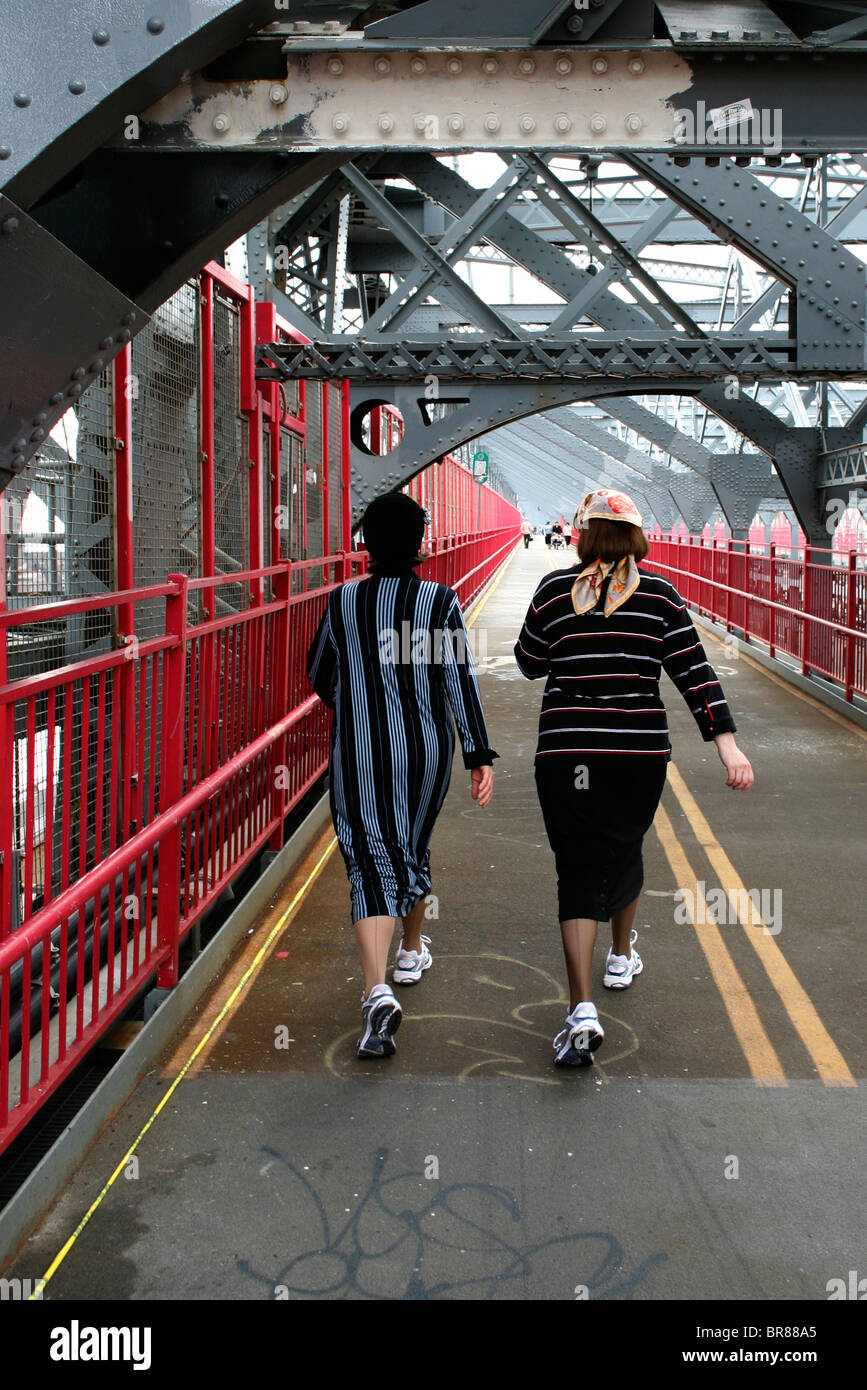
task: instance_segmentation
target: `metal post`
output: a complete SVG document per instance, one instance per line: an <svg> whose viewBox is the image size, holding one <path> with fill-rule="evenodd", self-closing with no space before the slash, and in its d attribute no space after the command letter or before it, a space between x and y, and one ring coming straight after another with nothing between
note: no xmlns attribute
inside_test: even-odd
<svg viewBox="0 0 867 1390"><path fill-rule="evenodd" d="M172 645L163 652L162 704L162 752L160 778L160 814L166 814L183 794L185 739L187 631L187 577L181 573L168 576L168 581L177 586L177 593L166 598L166 635L173 639ZM171 989L177 983L181 888L181 826L177 823L169 829L160 841L158 895L158 949L169 953L158 969L157 984L158 989Z"/></svg>
<svg viewBox="0 0 867 1390"><path fill-rule="evenodd" d="M775 600L775 569L776 545L772 540L769 544L769 597L772 604ZM769 654L773 659L775 652L776 610L769 606Z"/></svg>
<svg viewBox="0 0 867 1390"><path fill-rule="evenodd" d="M856 615L856 553L853 548L849 552L848 559L846 625L849 630L846 636L845 691L845 699L852 702L854 687L855 665L855 638L854 634Z"/></svg>
<svg viewBox="0 0 867 1390"><path fill-rule="evenodd" d="M802 675L810 675L810 662L811 630L808 616L811 612L812 594L811 564L812 558L812 547L805 540L804 553L803 598L802 609L804 616L802 623Z"/></svg>
<svg viewBox="0 0 867 1390"><path fill-rule="evenodd" d="M205 272L201 274L199 299L200 315L200 337L201 409L200 432L201 502L200 531L201 539L201 577L213 577L215 572L214 477L214 374L213 339L214 325L213 306L214 282L212 276ZM203 616L214 616L208 610Z"/></svg>

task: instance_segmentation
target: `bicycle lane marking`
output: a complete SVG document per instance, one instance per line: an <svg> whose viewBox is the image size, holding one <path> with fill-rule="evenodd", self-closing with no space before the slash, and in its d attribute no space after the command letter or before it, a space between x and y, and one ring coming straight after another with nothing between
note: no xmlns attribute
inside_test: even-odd
<svg viewBox="0 0 867 1390"><path fill-rule="evenodd" d="M735 912L801 1040L814 1063L821 1079L828 1086L854 1087L858 1084L843 1056L825 1027L815 1007L746 892L742 881L722 845L714 834L675 764L670 762L668 779L673 791ZM750 901L749 915L743 905Z"/></svg>
<svg viewBox="0 0 867 1390"><path fill-rule="evenodd" d="M760 1019L756 1006L709 911L698 888L698 879L665 809L661 802L652 823L677 885L682 888L695 884L689 894L695 893L701 924L696 924L689 908L689 898L685 898L685 906L695 931L696 938L703 953L750 1072L758 1086L788 1086L783 1066Z"/></svg>

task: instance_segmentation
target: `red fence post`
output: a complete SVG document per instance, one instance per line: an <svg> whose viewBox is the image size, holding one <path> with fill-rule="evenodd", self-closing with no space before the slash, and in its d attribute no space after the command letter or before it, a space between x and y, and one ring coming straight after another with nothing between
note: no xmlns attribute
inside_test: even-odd
<svg viewBox="0 0 867 1390"><path fill-rule="evenodd" d="M854 549L849 551L848 559L846 625L849 630L846 637L845 688L845 697L847 701L852 701L854 688L855 666L855 638L854 633L856 614L856 553Z"/></svg>
<svg viewBox="0 0 867 1390"><path fill-rule="evenodd" d="M802 610L805 616L802 623L802 675L809 675L811 636L809 617L812 599L811 564L812 556L812 548L805 541L804 552L803 596Z"/></svg>
<svg viewBox="0 0 867 1390"><path fill-rule="evenodd" d="M776 591L775 580L775 572L776 545L772 540L769 545L769 592L768 597L773 605ZM772 659L775 655L776 610L770 606L768 610L769 622L769 654Z"/></svg>
<svg viewBox="0 0 867 1390"><path fill-rule="evenodd" d="M173 645L163 652L162 693L162 748L159 808L161 814L167 812L183 795L186 719L187 607L187 576L175 573L167 579L177 586L177 593L166 598L166 634L174 639ZM168 947L169 955L158 968L157 983L159 988L172 988L177 983L181 890L181 825L176 825L166 832L159 844L158 908L158 948L161 954Z"/></svg>
<svg viewBox="0 0 867 1390"><path fill-rule="evenodd" d="M281 603L281 611L276 615L272 649L269 653L274 690L273 721L277 721L289 712L289 658L291 611L289 601L291 593L291 562L286 562L273 578L274 600ZM269 819L280 817L267 844L270 850L277 851L282 848L283 820L286 810L288 784L281 771L279 788L277 783L278 770L288 765L287 753L290 746L289 734L284 734L274 749L271 764L271 782L269 802Z"/></svg>

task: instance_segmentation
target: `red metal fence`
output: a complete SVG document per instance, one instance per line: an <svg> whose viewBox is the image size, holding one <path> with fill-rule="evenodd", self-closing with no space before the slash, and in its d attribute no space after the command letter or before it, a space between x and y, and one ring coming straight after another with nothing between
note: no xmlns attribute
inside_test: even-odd
<svg viewBox="0 0 867 1390"><path fill-rule="evenodd" d="M326 770L330 716L306 681L305 657L331 588L364 571L367 556L351 547L347 393L344 383L256 381L254 343L293 333L269 304L255 305L249 288L211 264L197 279L199 503L194 545L184 544L193 569L135 585L136 396L129 348L114 363L114 590L36 605L8 592L0 608L0 1148L6 1146L150 979L167 988L177 981L179 945L234 878L263 847L279 848L287 815ZM421 575L449 584L468 605L519 542L520 513L508 500L477 484L456 459L446 458L433 479L412 482L414 496L437 496ZM67 633L73 623L104 633L96 651L65 664L21 662L40 633Z"/></svg>
<svg viewBox="0 0 867 1390"><path fill-rule="evenodd" d="M859 567L856 551L849 551L845 565L836 562L832 550L806 547L800 552L779 554L774 543L757 551L747 542L680 537L671 538L652 531L650 553L643 565L666 576L695 610L724 624L727 631L765 643L771 656L794 657L804 675L814 674L838 682L848 702L856 695L867 696L867 570Z"/></svg>

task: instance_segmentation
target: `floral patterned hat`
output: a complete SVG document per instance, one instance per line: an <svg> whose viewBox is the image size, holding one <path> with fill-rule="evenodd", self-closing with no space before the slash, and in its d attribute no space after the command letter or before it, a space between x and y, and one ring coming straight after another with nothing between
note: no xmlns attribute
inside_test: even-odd
<svg viewBox="0 0 867 1390"><path fill-rule="evenodd" d="M583 529L591 519L597 518L625 522L642 527L642 517L631 498L623 492L601 488L587 494L575 513L573 524L577 529Z"/></svg>

